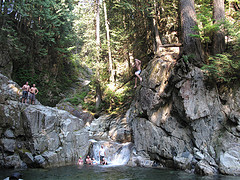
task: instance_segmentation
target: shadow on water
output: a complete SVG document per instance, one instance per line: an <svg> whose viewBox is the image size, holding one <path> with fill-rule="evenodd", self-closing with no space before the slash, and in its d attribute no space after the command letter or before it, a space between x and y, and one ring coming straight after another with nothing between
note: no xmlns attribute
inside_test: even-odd
<svg viewBox="0 0 240 180"><path fill-rule="evenodd" d="M140 167L116 166L105 166L101 165L89 166L86 165L82 166L68 166L60 167L45 169L33 169L21 170L18 172L22 173L24 180L93 180L149 180L153 179L162 180L235 180L240 179L240 177L234 176L221 176L223 175L215 176L199 176L194 174L190 174L183 171L179 171L167 169L142 168ZM3 179L15 171L13 170L0 170L0 179Z"/></svg>

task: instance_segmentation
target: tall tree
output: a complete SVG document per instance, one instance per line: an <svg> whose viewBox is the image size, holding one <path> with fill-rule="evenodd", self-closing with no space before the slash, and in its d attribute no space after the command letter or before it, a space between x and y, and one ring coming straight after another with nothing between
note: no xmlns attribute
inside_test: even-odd
<svg viewBox="0 0 240 180"><path fill-rule="evenodd" d="M96 41L97 57L96 72L95 76L96 74L96 109L98 109L99 108L102 101L102 94L101 87L99 79L100 57L100 4L99 0L96 0Z"/></svg>
<svg viewBox="0 0 240 180"><path fill-rule="evenodd" d="M108 19L107 14L106 2L104 0L103 4L104 2L104 8L105 24L106 30L107 40L108 52L109 66L110 78L110 82L114 82L114 75L113 64L111 52L110 36L109 23Z"/></svg>
<svg viewBox="0 0 240 180"><path fill-rule="evenodd" d="M159 33L158 26L158 17L157 19L158 10L157 12L158 6L157 8L158 2L157 4L156 0L154 0L153 3L154 7L153 18L153 22L154 36L155 34L154 39L155 40L154 47L154 51L156 55L160 55L161 47L160 47L162 44Z"/></svg>
<svg viewBox="0 0 240 180"><path fill-rule="evenodd" d="M225 36L224 32L221 28L216 32L214 33L213 38L213 42L212 51L213 55L220 54L224 52L225 48ZM219 23L225 19L225 15L224 0L213 0L213 19L215 24L218 23Z"/></svg>
<svg viewBox="0 0 240 180"><path fill-rule="evenodd" d="M181 28L181 38L183 45L181 49L181 55L187 55L189 59L190 62L197 66L201 66L204 61L203 52L200 40L193 35L198 35L198 31L197 33L193 28L197 26L197 22L196 13L194 5L194 0L180 0L179 8L180 12Z"/></svg>

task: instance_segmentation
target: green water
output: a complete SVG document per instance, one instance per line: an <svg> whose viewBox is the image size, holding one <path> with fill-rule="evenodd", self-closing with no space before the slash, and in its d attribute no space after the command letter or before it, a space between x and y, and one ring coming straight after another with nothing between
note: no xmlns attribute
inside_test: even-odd
<svg viewBox="0 0 240 180"><path fill-rule="evenodd" d="M215 176L205 176L205 177L187 173L183 171L178 171L166 169L141 168L139 167L115 166L116 167L106 166L99 166L101 165L93 166L85 166L87 165L81 167L77 166L69 166L53 168L45 169L32 169L22 170L18 171L23 175L23 180L152 180L156 180L154 179L161 180L235 180L240 179L240 177L228 176L221 176L223 175ZM6 177L10 174L17 171L12 170L0 170L0 179L4 179Z"/></svg>

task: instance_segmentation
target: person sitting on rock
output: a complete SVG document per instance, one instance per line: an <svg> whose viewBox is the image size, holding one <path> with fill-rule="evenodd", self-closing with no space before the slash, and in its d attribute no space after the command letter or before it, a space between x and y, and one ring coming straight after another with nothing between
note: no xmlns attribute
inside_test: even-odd
<svg viewBox="0 0 240 180"><path fill-rule="evenodd" d="M102 161L102 165L108 165L108 164L105 158L103 158Z"/></svg>
<svg viewBox="0 0 240 180"><path fill-rule="evenodd" d="M96 162L95 158L92 158L92 163L93 165L97 165L97 160Z"/></svg>
<svg viewBox="0 0 240 180"><path fill-rule="evenodd" d="M92 161L90 157L89 158L89 154L86 159L86 164L88 165L92 165Z"/></svg>

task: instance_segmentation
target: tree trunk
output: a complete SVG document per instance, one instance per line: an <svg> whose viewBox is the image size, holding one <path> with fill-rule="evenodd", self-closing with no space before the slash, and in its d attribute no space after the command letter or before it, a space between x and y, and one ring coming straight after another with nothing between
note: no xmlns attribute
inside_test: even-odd
<svg viewBox="0 0 240 180"><path fill-rule="evenodd" d="M96 62L97 60L96 67L96 71L95 76L96 82L95 87L96 85L96 109L98 109L102 101L102 96L101 87L99 79L99 67L100 59L99 61L100 55L100 15L99 4L99 0L96 0L96 45L97 53L96 58L97 58Z"/></svg>
<svg viewBox="0 0 240 180"><path fill-rule="evenodd" d="M110 78L110 82L114 82L114 76L113 63L111 54L110 39L110 33L108 21L107 14L106 2L104 0L103 4L104 2L104 8L105 20L105 24L107 36L108 53L109 57L109 68Z"/></svg>
<svg viewBox="0 0 240 180"><path fill-rule="evenodd" d="M157 18L157 4L155 0L154 1L154 11L153 20L153 24L155 39L154 53L157 55L160 55L161 47L162 43L160 37L158 29Z"/></svg>
<svg viewBox="0 0 240 180"><path fill-rule="evenodd" d="M213 41L212 51L213 55L220 54L224 52L225 48L225 35L223 30L221 29L213 34L213 39L212 43ZM221 21L225 19L225 15L224 0L213 0L213 16L214 22L215 24L220 22Z"/></svg>
<svg viewBox="0 0 240 180"><path fill-rule="evenodd" d="M102 94L100 82L97 80L95 85L96 87L96 108L97 110L100 106L102 101Z"/></svg>
<svg viewBox="0 0 240 180"><path fill-rule="evenodd" d="M196 16L196 12L194 6L194 0L180 0L179 9L180 9L181 29L182 34L181 35L181 39L183 46L181 49L180 54L181 56L185 55L189 57L188 58L189 62L197 66L201 66L204 61L203 51L202 48L201 44L200 39L191 36L191 33L193 36L193 34L197 35L198 33L193 29L196 25L197 27Z"/></svg>
<svg viewBox="0 0 240 180"><path fill-rule="evenodd" d="M99 4L99 0L96 0L96 44L99 48L100 46L100 15Z"/></svg>

